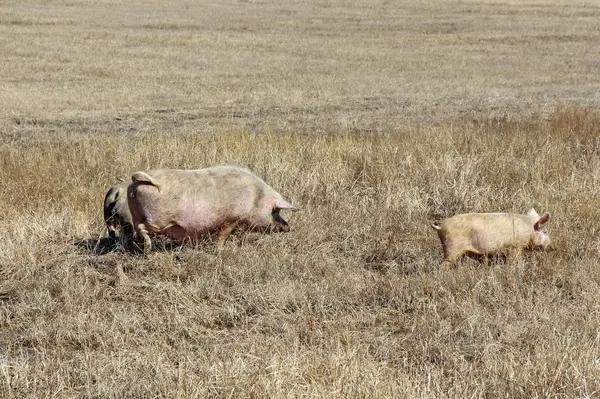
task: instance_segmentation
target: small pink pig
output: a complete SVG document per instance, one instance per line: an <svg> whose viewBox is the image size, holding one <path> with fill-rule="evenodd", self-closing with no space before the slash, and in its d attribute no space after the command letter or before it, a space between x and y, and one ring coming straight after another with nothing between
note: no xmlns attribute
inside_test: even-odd
<svg viewBox="0 0 600 399"><path fill-rule="evenodd" d="M218 232L218 247L222 246L227 237L236 229L285 232L289 231L288 223L279 215L281 209L298 210L278 193L258 177L245 168L225 165L196 170L159 169L133 173L132 183L128 188L128 201L136 233L144 239L144 252L149 253L151 249L150 234L164 235L179 241L196 240L207 233Z"/></svg>
<svg viewBox="0 0 600 399"><path fill-rule="evenodd" d="M441 242L444 254L444 264L448 265L452 264L465 254L485 256L503 253L519 254L521 250L538 248L547 249L551 243L547 228L550 217L550 213L545 213L540 217L533 207L527 214L501 213L479 213L461 214L448 218L440 224L432 224L432 228L436 229Z"/></svg>

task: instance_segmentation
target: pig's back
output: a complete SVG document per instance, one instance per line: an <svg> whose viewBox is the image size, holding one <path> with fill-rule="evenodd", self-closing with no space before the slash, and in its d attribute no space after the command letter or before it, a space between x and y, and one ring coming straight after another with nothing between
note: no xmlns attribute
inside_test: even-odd
<svg viewBox="0 0 600 399"><path fill-rule="evenodd" d="M136 194L144 205L144 215L149 223L160 225L175 223L190 232L194 231L198 232L212 230L229 220L233 221L247 217L253 213L263 213L267 211L268 204L263 200L267 197L272 197L274 192L266 183L246 169L230 166L219 166L204 169L192 170L160 169L145 172L157 184L158 188L146 184L138 186Z"/></svg>
<svg viewBox="0 0 600 399"><path fill-rule="evenodd" d="M494 252L513 245L523 245L527 243L532 231L529 218L525 215L506 213L474 213L472 214L463 214L454 216L448 219L442 226L446 235L451 239L465 240L463 245L471 247L474 252L482 253L489 252Z"/></svg>

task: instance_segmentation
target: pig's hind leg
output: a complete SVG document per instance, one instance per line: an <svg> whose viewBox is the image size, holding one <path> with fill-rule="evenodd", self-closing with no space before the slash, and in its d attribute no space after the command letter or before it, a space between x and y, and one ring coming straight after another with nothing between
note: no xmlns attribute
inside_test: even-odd
<svg viewBox="0 0 600 399"><path fill-rule="evenodd" d="M138 235L142 237L144 241L144 252L146 255L150 253L152 246L151 240L149 236L148 231L145 225L146 224L140 223L142 224L137 224L136 229Z"/></svg>
<svg viewBox="0 0 600 399"><path fill-rule="evenodd" d="M457 245L455 245L449 240L442 243L444 255L444 259L442 265L443 266L452 266L456 264L456 263L465 253L464 247Z"/></svg>

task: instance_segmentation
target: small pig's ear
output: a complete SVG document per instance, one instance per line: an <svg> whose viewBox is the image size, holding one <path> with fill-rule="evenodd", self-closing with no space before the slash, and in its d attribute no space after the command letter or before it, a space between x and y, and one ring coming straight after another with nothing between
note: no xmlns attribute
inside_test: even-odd
<svg viewBox="0 0 600 399"><path fill-rule="evenodd" d="M544 213L539 220L535 223L534 228L535 231L538 231L546 227L550 219L550 214L548 213Z"/></svg>

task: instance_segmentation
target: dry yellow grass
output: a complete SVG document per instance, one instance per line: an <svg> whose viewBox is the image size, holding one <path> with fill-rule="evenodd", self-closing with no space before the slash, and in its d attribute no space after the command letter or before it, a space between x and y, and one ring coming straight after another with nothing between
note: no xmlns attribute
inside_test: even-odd
<svg viewBox="0 0 600 399"><path fill-rule="evenodd" d="M220 2L203 5L181 2L56 2L6 2L0 5L0 255L0 397L598 397L600 390L600 229L600 131L598 55L600 8L581 2L511 3L434 1L426 4L355 2ZM148 259L107 246L102 218L102 197L117 177L139 169L163 167L196 168L227 162L248 167L301 209L287 216L293 231L274 235L242 234L231 238L219 254L211 242L181 247L160 239ZM440 269L441 247L429 222L465 211L526 211L530 207L553 213L550 229L557 251L531 254L512 264L497 262L486 268L467 258L455 269Z"/></svg>
<svg viewBox="0 0 600 399"><path fill-rule="evenodd" d="M600 358L598 342L600 237L596 225L600 215L600 115L571 110L548 119L513 123L492 122L392 131L385 134L344 134L325 136L262 134L232 131L213 134L145 135L133 138L80 136L4 147L0 152L1 309L2 389L8 396L105 396L112 397L183 396L367 396L371 397L524 396L593 397L599 388ZM196 248L161 245L146 259L115 251L108 252L101 215L102 196L116 175L151 166L195 167L229 162L250 167L302 209L289 220L294 231L287 234L235 236L219 255L210 241ZM468 259L454 270L440 270L441 252L436 234L428 227L431 220L464 211L524 210L531 206L554 213L551 229L558 251L531 255L514 264L496 264L486 268Z"/></svg>

